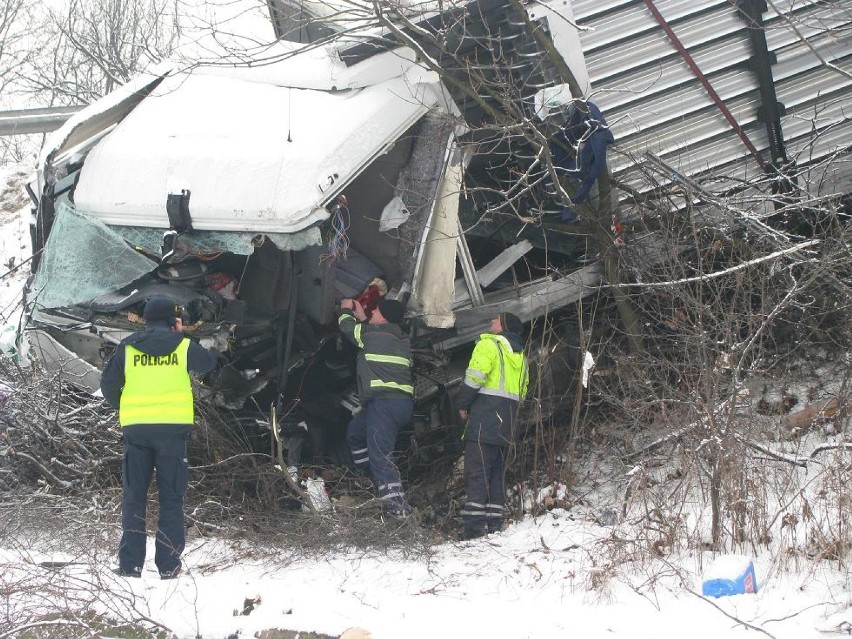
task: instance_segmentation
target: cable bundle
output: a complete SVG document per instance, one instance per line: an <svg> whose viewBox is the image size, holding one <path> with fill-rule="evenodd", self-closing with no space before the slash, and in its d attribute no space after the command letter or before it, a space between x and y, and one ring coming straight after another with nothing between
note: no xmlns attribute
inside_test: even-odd
<svg viewBox="0 0 852 639"><path fill-rule="evenodd" d="M333 208L331 212L331 218L327 241L328 250L319 257L322 262L335 262L345 260L347 255L349 244L347 233L349 226L349 211L345 198L341 196L338 202Z"/></svg>

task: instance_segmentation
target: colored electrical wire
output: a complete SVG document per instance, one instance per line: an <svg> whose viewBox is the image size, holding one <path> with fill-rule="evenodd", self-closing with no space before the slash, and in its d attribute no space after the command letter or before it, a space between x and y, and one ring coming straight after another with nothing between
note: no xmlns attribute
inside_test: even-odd
<svg viewBox="0 0 852 639"><path fill-rule="evenodd" d="M320 257L321 262L333 262L342 261L346 259L349 246L349 240L347 234L349 226L349 210L347 206L338 203L332 210L327 245L328 249Z"/></svg>

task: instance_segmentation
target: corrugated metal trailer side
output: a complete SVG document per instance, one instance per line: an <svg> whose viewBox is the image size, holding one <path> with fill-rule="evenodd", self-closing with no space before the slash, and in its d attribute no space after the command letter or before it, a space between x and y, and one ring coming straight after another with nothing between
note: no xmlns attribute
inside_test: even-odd
<svg viewBox="0 0 852 639"><path fill-rule="evenodd" d="M640 190L644 182L634 168L648 150L685 174L695 177L723 174L733 182L761 177L762 169L652 13L648 4L654 5L766 163L773 161L766 125L760 120L761 96L758 76L749 64L753 54L746 22L737 2L725 0L655 0L574 0L571 5L578 24L591 87L589 97L603 110L617 140L608 162L615 176ZM788 158L796 162L799 179L807 182L813 195L849 191L852 178L847 149L852 145L852 3L808 0L774 0L763 14L766 43L775 60L771 67L778 102L783 106L781 125ZM834 165L826 171L827 160Z"/></svg>

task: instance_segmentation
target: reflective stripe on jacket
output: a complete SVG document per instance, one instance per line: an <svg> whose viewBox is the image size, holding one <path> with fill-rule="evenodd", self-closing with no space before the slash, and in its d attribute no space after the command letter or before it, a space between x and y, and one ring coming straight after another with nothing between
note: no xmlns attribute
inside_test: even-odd
<svg viewBox="0 0 852 639"><path fill-rule="evenodd" d="M187 354L190 342L189 338L183 338L175 350L171 353L160 356L146 354L129 344L125 345L124 386L121 395L119 409L119 421L122 427L138 424L192 424L194 420L194 410L191 383L187 365Z"/></svg>
<svg viewBox="0 0 852 639"><path fill-rule="evenodd" d="M359 399L363 406L370 399L384 395L413 397L414 393L411 370L412 363L410 341L403 333L399 326L393 323L379 324L359 323L351 313L343 312L338 321L341 332L359 348L357 363L357 371Z"/></svg>
<svg viewBox="0 0 852 639"><path fill-rule="evenodd" d="M527 361L522 350L514 350L509 340L503 335L486 333L481 335L473 350L463 382L456 396L456 408L470 411L463 436L466 440L498 445L505 445L514 440L518 408L527 391L529 380Z"/></svg>
<svg viewBox="0 0 852 639"><path fill-rule="evenodd" d="M528 371L525 357L522 351L515 352L507 339L503 335L486 333L481 335L475 347L465 375L465 384L478 389L479 394L497 396L519 401L526 395L528 383Z"/></svg>

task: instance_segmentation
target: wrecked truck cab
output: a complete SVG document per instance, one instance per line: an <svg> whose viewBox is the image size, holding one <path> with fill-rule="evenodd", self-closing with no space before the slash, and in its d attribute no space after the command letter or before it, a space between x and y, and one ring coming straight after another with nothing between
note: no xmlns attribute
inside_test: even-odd
<svg viewBox="0 0 852 639"><path fill-rule="evenodd" d="M427 330L432 317L445 324L452 313L455 238L425 242L435 214L452 215L454 194L444 183L452 161L453 115L434 74L410 64L369 84L348 89L308 88L258 80L239 73L163 72L81 111L53 136L43 155L38 213L31 230L39 260L27 289L28 332L35 356L63 373L67 381L96 392L103 367L122 338L142 327L141 310L151 296L167 296L181 307L187 334L220 354L220 366L206 381L200 396L241 423L256 423L262 440L271 405L278 403L283 436L307 439L302 449L315 460L340 462L345 455L345 426L357 406L353 351L339 336L336 307L341 298L358 296L377 277L389 294L406 301L413 330ZM415 355L418 416L403 440L417 448L420 460L427 461L430 445L445 447L452 422L447 393L461 377L446 370L443 354L423 351ZM444 300L429 292L425 321L418 292L443 280Z"/></svg>
<svg viewBox="0 0 852 639"><path fill-rule="evenodd" d="M510 310L527 323L560 310L595 290L602 274L598 264L556 271L543 268L555 239L539 231L530 238L507 223L483 220L464 232L460 218L469 154L458 144L463 117L436 73L422 67L405 48L385 51L345 64L334 47L304 47L279 41L282 57L272 64L231 68L195 66L189 71L162 66L74 115L46 144L41 157L38 211L32 230L38 265L28 288L27 307L33 352L76 384L97 390L101 369L121 339L143 325L138 321L146 300L155 295L170 297L183 309L186 332L221 355L219 367L204 386L204 399L250 427L268 452L270 407L279 406L280 431L314 460L338 462L345 457L345 425L357 407L353 349L340 339L336 318L336 301L361 294L377 277L390 295L404 301L414 350L415 420L400 440L406 463L428 469L459 442L449 396L461 379L472 344L497 313Z"/></svg>

